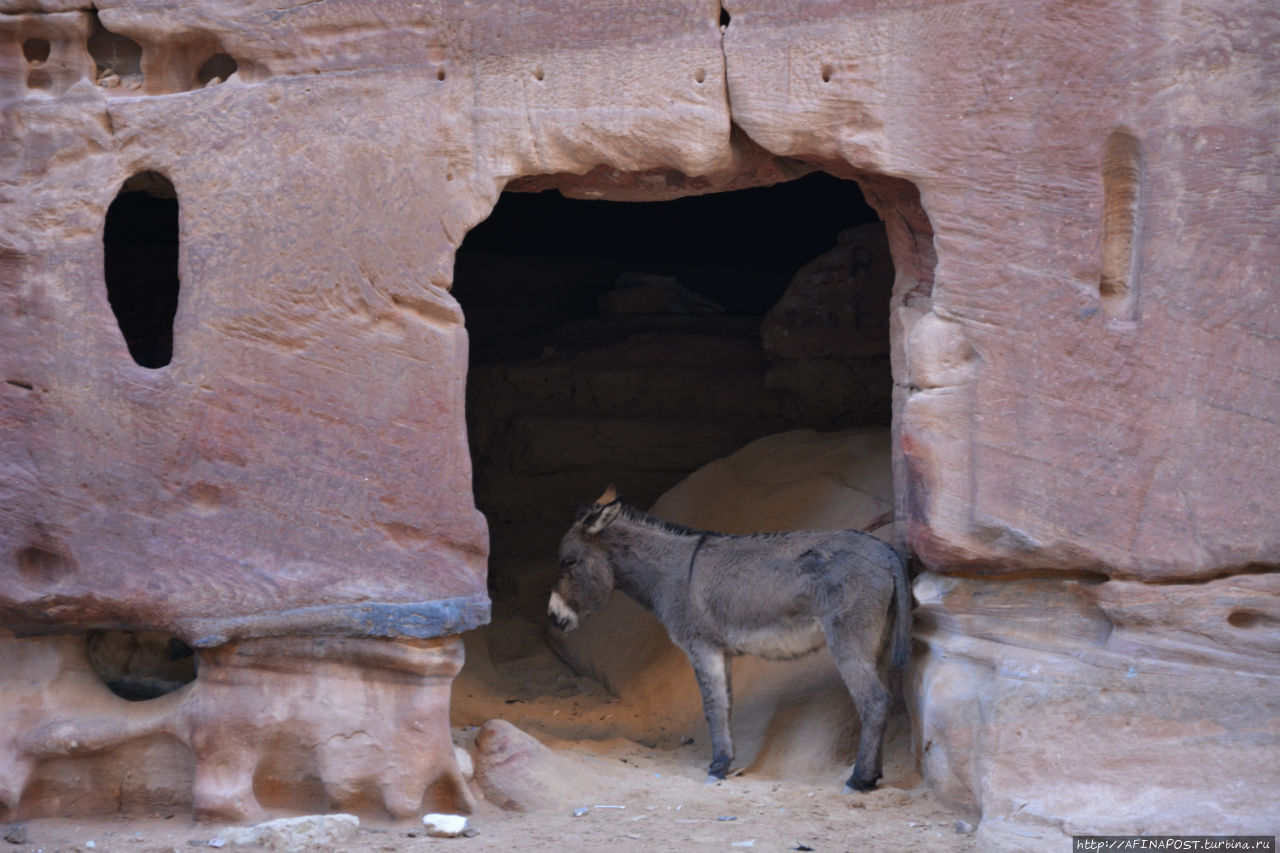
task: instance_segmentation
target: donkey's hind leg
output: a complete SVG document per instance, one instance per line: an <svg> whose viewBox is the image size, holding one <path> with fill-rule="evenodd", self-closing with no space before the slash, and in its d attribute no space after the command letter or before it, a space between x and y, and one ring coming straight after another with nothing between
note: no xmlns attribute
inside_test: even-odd
<svg viewBox="0 0 1280 853"><path fill-rule="evenodd" d="M724 652L711 646L696 646L686 650L694 670L701 694L706 718L709 726L713 754L707 782L711 783L724 779L735 755L729 725L731 706L731 686L728 665Z"/></svg>
<svg viewBox="0 0 1280 853"><path fill-rule="evenodd" d="M877 663L881 624L866 624L868 620L851 613L841 613L823 623L829 646L843 680L854 701L860 720L860 742L855 765L845 787L845 793L873 790L881 775L881 756L882 742L892 697L880 678Z"/></svg>

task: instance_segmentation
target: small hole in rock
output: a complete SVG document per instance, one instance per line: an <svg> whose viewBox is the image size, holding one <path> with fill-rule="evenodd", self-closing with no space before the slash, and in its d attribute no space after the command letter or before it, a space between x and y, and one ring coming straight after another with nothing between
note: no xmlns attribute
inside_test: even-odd
<svg viewBox="0 0 1280 853"><path fill-rule="evenodd" d="M720 17L719 22L721 27L727 27L731 21L731 17L728 11L721 6L720 13Z"/></svg>
<svg viewBox="0 0 1280 853"><path fill-rule="evenodd" d="M544 79L545 74L543 69L540 67L534 70L533 75L536 80L541 81Z"/></svg>
<svg viewBox="0 0 1280 853"><path fill-rule="evenodd" d="M706 78L706 73L704 69L699 68L695 73L694 78L697 83L700 84L704 83Z"/></svg>
<svg viewBox="0 0 1280 853"><path fill-rule="evenodd" d="M1138 238L1142 173L1142 145L1136 137L1118 129L1110 135L1105 146L1102 173L1104 200L1102 227L1102 268L1099 283L1099 294L1105 315L1110 319L1130 322L1138 320L1138 266L1135 246Z"/></svg>
<svg viewBox="0 0 1280 853"><path fill-rule="evenodd" d="M27 82L28 89L38 89L42 90L49 89L52 85L52 78L46 71L39 69L33 71L28 75Z"/></svg>
<svg viewBox="0 0 1280 853"><path fill-rule="evenodd" d="M1247 629L1255 626L1259 622L1257 614L1243 610L1236 610L1229 614L1227 621L1233 627L1240 629Z"/></svg>
<svg viewBox="0 0 1280 853"><path fill-rule="evenodd" d="M89 664L114 694L130 701L143 701L168 694L193 681L196 676L197 660L191 647L181 640L162 632L154 631L92 630L86 635Z"/></svg>
<svg viewBox="0 0 1280 853"><path fill-rule="evenodd" d="M438 68L436 74L436 79L439 81L444 81L446 78L446 72L444 68Z"/></svg>
<svg viewBox="0 0 1280 853"><path fill-rule="evenodd" d="M220 53L213 56L204 63L197 73L197 81L202 86L206 86L215 80L221 82L226 80L238 70L238 64L234 58L226 53Z"/></svg>
<svg viewBox="0 0 1280 853"><path fill-rule="evenodd" d="M49 40L37 38L31 38L23 42L23 55L28 62L34 65L38 65L43 63L49 58L51 47Z"/></svg>
<svg viewBox="0 0 1280 853"><path fill-rule="evenodd" d="M58 547L45 544L34 544L20 550L16 557L19 574L28 582L40 584L54 583L75 571L75 562Z"/></svg>
<svg viewBox="0 0 1280 853"><path fill-rule="evenodd" d="M823 82L830 82L833 70L831 65L823 65L821 72Z"/></svg>
<svg viewBox="0 0 1280 853"><path fill-rule="evenodd" d="M92 13L92 31L87 44L88 50L96 65L98 82L119 86L124 83L141 82L141 46L131 38L109 31L103 26L95 13Z"/></svg>

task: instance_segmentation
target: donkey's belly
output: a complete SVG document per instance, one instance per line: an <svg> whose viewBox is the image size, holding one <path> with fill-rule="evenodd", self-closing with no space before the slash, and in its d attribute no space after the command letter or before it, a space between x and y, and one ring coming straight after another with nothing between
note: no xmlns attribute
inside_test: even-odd
<svg viewBox="0 0 1280 853"><path fill-rule="evenodd" d="M768 659L787 659L807 654L825 645L825 637L818 620L800 620L795 622L781 623L762 628L735 628L725 632L725 638L735 652L755 655Z"/></svg>

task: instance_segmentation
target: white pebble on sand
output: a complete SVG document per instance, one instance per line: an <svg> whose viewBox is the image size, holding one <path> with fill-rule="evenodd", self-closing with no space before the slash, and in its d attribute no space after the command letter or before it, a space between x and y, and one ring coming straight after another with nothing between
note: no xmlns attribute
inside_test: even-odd
<svg viewBox="0 0 1280 853"><path fill-rule="evenodd" d="M423 816L422 821L428 835L432 837L458 837L467 829L467 817L460 815L434 813Z"/></svg>

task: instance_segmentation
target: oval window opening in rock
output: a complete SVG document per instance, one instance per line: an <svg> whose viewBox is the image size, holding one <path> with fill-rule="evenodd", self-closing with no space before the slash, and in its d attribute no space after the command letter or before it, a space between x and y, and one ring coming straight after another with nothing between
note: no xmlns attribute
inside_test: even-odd
<svg viewBox="0 0 1280 853"><path fill-rule="evenodd" d="M238 68L238 64L234 58L226 53L219 53L210 58L202 65L197 73L197 80L201 87L213 84L226 81Z"/></svg>
<svg viewBox="0 0 1280 853"><path fill-rule="evenodd" d="M142 701L159 697L179 689L196 678L197 660L191 647L181 640L162 632L148 631L90 630L86 637L88 658L93 669L114 694L130 701Z"/></svg>
<svg viewBox="0 0 1280 853"><path fill-rule="evenodd" d="M131 355L138 365L153 369L170 364L173 347L173 325L178 303L179 207L174 186L164 175L147 170L127 180L107 212L104 234L104 271L109 301Z"/></svg>

